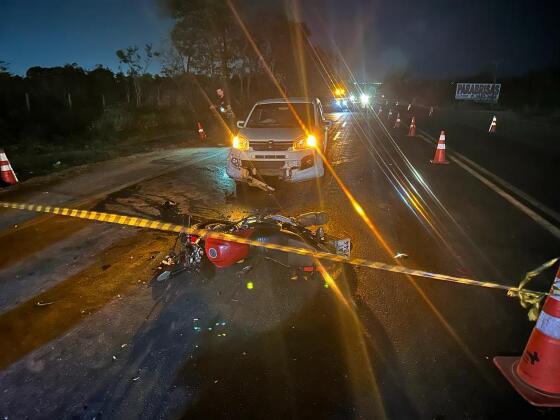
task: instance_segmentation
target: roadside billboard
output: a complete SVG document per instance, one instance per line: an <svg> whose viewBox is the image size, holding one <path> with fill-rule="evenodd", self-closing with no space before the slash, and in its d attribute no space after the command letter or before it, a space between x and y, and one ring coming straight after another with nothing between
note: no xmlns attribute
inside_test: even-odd
<svg viewBox="0 0 560 420"><path fill-rule="evenodd" d="M457 83L455 97L456 100L468 100L478 102L485 102L496 103L498 100L501 88L501 84L481 83Z"/></svg>

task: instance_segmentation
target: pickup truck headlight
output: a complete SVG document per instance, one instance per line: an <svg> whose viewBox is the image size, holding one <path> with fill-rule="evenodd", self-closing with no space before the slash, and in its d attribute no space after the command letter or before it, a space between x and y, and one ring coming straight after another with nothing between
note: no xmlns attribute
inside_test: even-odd
<svg viewBox="0 0 560 420"><path fill-rule="evenodd" d="M236 149L244 151L249 149L249 141L245 138L237 135L233 137L232 142L232 146L235 150Z"/></svg>
<svg viewBox="0 0 560 420"><path fill-rule="evenodd" d="M294 142L293 147L294 150L302 150L306 149L315 148L317 145L317 140L315 136L311 134L306 137L301 139Z"/></svg>

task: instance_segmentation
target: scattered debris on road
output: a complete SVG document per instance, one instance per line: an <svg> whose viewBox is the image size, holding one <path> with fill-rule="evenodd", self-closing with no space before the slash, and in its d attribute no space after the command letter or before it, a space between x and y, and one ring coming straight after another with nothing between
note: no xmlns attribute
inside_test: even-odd
<svg viewBox="0 0 560 420"><path fill-rule="evenodd" d="M409 255L407 254L398 252L393 258L396 259L404 259L409 257Z"/></svg>
<svg viewBox="0 0 560 420"><path fill-rule="evenodd" d="M240 278L245 274L250 271L253 267L252 265L248 265L241 270L236 273L236 275L239 279Z"/></svg>
<svg viewBox="0 0 560 420"><path fill-rule="evenodd" d="M51 305L55 303L54 301L50 302L42 302L40 301L36 303L36 306L47 306Z"/></svg>

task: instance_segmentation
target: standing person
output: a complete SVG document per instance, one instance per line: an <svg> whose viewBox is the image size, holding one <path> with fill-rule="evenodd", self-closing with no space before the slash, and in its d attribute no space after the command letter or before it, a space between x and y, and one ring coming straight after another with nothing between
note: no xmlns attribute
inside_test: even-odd
<svg viewBox="0 0 560 420"><path fill-rule="evenodd" d="M216 99L214 104L209 108L217 111L227 125L232 132L234 128L234 122L235 116L230 102L227 98L223 89L219 87L216 91Z"/></svg>

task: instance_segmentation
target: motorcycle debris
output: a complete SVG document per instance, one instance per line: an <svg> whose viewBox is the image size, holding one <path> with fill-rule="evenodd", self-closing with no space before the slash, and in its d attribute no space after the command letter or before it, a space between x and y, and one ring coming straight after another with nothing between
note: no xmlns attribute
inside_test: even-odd
<svg viewBox="0 0 560 420"><path fill-rule="evenodd" d="M174 265L175 261L174 262L175 255L169 254L171 255L166 255L162 261L161 260L161 264L169 266L172 265Z"/></svg>
<svg viewBox="0 0 560 420"><path fill-rule="evenodd" d="M248 272L254 267L250 265L248 265L241 270L236 273L236 275L239 279L241 277Z"/></svg>
<svg viewBox="0 0 560 420"><path fill-rule="evenodd" d="M398 252L393 258L396 259L402 259L400 258L404 259L409 257L409 255L407 254Z"/></svg>
<svg viewBox="0 0 560 420"><path fill-rule="evenodd" d="M171 276L171 271L165 271L163 272L157 276L156 280L159 282L164 281L170 278Z"/></svg>

